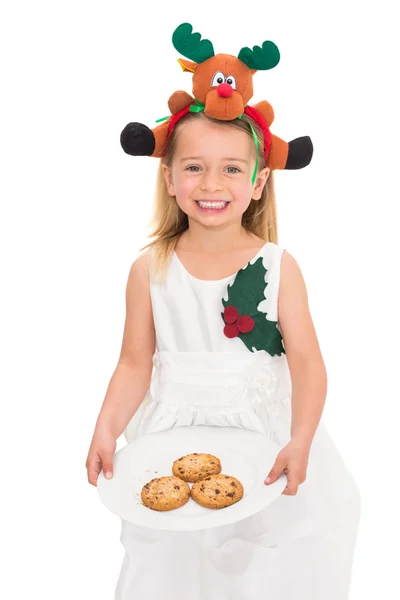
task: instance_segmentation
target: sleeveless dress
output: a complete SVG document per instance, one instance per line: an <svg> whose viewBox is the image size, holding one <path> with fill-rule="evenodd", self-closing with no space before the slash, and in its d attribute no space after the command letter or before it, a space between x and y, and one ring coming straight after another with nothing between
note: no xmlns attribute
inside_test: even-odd
<svg viewBox="0 0 400 600"><path fill-rule="evenodd" d="M259 513L234 524L197 531L174 532L153 530L122 520L121 541L126 550L116 590L115 600L188 600L252 600L264 598L271 600L344 600L349 597L352 567L359 526L361 501L358 487L337 449L321 419L311 446L306 478L294 496L282 495ZM268 321L276 322L274 335L282 338L277 315L282 246L268 241L242 270L222 280L200 280L190 274L174 252L170 261L165 283L149 282L156 335L156 348L152 378L144 400L125 430L127 443L147 433L154 433L175 427L197 425L239 427L266 434L282 448L290 441L291 403L291 379L285 352L271 354L263 349L250 351L240 337L227 337L224 332L223 312L228 300L228 285L233 284L239 273L260 262L266 271L263 283L265 299L260 302L258 309Z"/></svg>

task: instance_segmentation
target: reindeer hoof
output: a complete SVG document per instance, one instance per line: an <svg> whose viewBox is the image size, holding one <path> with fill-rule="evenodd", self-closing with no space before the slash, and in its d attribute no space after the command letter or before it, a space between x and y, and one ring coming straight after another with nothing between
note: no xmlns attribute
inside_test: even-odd
<svg viewBox="0 0 400 600"><path fill-rule="evenodd" d="M153 154L155 147L155 138L153 132L145 125L141 123L133 122L126 125L126 126L121 133L120 138L120 142L123 149L127 154L135 156L150 156Z"/></svg>
<svg viewBox="0 0 400 600"><path fill-rule="evenodd" d="M297 138L289 142L289 148L287 160L286 164L284 168L287 169L300 169L305 167L309 165L311 161L313 153L313 145L309 136L305 136L303 137Z"/></svg>

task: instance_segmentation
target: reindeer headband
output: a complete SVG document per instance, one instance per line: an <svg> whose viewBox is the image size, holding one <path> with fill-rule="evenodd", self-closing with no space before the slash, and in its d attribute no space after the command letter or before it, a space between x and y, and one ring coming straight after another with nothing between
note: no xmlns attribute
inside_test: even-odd
<svg viewBox="0 0 400 600"><path fill-rule="evenodd" d="M177 122L187 113L204 111L207 116L224 121L239 119L245 114L257 123L263 132L266 166L272 170L279 169L298 169L306 167L311 161L313 153L313 146L309 136L304 136L287 142L270 132L270 127L274 119L274 112L272 107L265 99L252 106L247 105L253 94L253 75L259 70L268 70L274 68L280 60L280 53L277 46L271 41L264 41L262 47L254 46L252 50L247 47L242 48L237 57L227 54L215 54L212 43L208 39L201 40L200 33L192 33L192 26L188 23L183 23L177 27L172 36L172 42L177 51L191 60L177 59L183 71L193 73L193 96L181 90L173 93L167 102L171 115L155 121L162 123L151 130L143 123L131 122L122 131L120 139L123 150L128 154L135 156L143 156L162 157L166 154L168 139ZM254 185L258 167L258 140L253 127L250 125L256 146L256 163L252 181Z"/></svg>

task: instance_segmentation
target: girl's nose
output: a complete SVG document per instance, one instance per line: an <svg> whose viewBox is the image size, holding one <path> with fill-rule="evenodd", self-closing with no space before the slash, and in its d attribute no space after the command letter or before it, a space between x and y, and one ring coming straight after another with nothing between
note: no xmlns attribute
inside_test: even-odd
<svg viewBox="0 0 400 600"><path fill-rule="evenodd" d="M219 179L218 175L210 173L211 172L206 173L206 171L203 175L201 184L201 188L206 191L206 190L209 191L217 189L221 189L223 187L219 180Z"/></svg>
<svg viewBox="0 0 400 600"><path fill-rule="evenodd" d="M219 96L225 98L232 96L233 90L232 86L230 84L226 83L222 83L217 86L217 91Z"/></svg>

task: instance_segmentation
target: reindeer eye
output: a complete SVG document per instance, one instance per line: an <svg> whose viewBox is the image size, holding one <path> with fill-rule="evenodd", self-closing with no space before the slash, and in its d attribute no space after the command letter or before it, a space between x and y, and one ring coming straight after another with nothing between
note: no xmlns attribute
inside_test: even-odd
<svg viewBox="0 0 400 600"><path fill-rule="evenodd" d="M213 77L211 84L212 87L217 86L225 82L225 77L223 73L221 72L217 72Z"/></svg>
<svg viewBox="0 0 400 600"><path fill-rule="evenodd" d="M230 76L226 77L225 81L232 86L232 88L236 90L236 80L234 76L232 75L228 75Z"/></svg>

